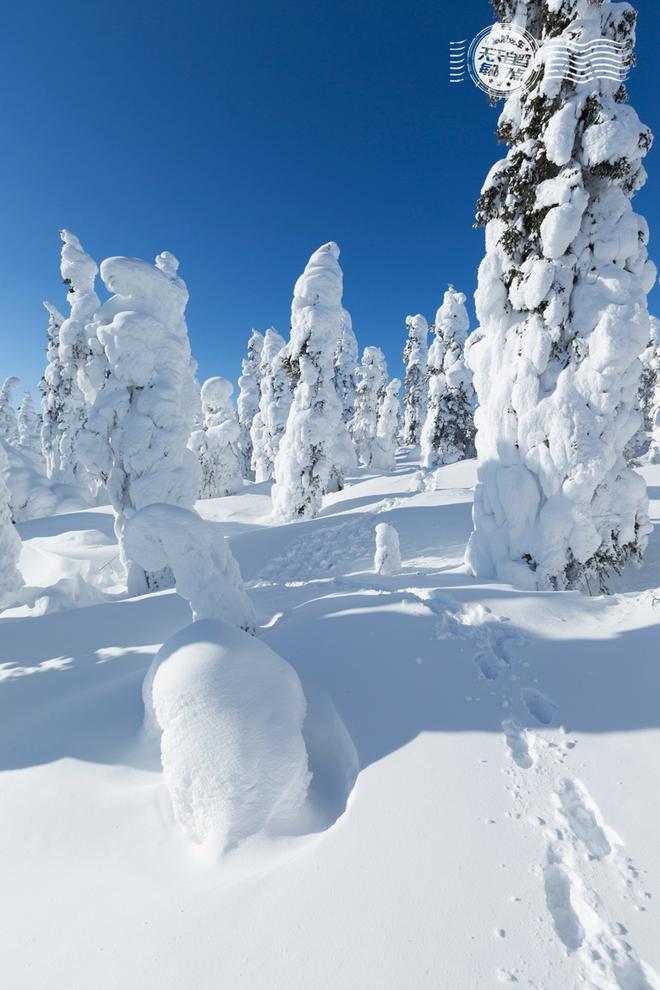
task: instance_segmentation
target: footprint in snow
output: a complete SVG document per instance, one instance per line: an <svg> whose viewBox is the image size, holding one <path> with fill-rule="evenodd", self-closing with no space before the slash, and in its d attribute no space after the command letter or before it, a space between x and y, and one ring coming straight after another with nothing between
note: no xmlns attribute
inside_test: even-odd
<svg viewBox="0 0 660 990"><path fill-rule="evenodd" d="M536 721L543 725L550 725L555 720L557 713L557 707L555 703L536 689L532 688L524 688L521 693L523 702L528 711Z"/></svg>

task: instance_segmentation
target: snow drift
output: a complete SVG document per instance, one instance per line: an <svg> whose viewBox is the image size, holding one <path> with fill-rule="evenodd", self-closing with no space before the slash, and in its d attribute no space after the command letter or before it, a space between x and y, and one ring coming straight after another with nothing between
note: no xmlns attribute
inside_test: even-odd
<svg viewBox="0 0 660 990"><path fill-rule="evenodd" d="M164 776L176 820L195 843L210 842L225 850L262 831L285 833L303 811L310 778L307 754L301 731L307 706L300 682L293 668L266 645L225 622L206 620L184 628L162 647L144 682L145 722L147 728L161 730L161 756Z"/></svg>

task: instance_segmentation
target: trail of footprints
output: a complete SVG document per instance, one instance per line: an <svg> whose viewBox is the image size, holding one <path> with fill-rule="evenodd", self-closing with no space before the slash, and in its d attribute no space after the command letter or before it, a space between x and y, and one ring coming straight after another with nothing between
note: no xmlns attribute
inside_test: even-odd
<svg viewBox="0 0 660 990"><path fill-rule="evenodd" d="M513 649L525 641L500 618L479 604L464 606L448 597L433 594L424 601L439 618L439 637L456 636L468 639L474 648L474 661L480 678L497 684L507 717L502 721L503 741L514 772L521 771L512 792L524 809L540 805L541 814L533 822L543 828L547 843L544 863L539 864L548 914L556 934L567 954L577 959L580 973L579 987L588 990L660 990L660 978L636 954L621 923L610 920L598 889L611 888L613 879L641 911L650 896L641 886L639 872L624 854L622 841L609 829L583 783L565 772L565 758L575 744L559 726L558 706L533 685L519 685ZM497 978L519 983L516 975L500 969Z"/></svg>

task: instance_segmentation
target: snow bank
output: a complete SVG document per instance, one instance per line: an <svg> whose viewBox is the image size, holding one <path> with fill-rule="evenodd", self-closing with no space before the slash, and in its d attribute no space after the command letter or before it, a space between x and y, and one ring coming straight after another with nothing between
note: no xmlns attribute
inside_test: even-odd
<svg viewBox="0 0 660 990"><path fill-rule="evenodd" d="M189 601L194 620L210 618L223 619L246 630L253 631L256 623L253 607L243 585L239 567L226 541L214 524L204 520L194 511L164 504L153 504L142 509L130 517L125 526L124 537L127 555L147 572L157 572L169 567L175 575L177 593Z"/></svg>
<svg viewBox="0 0 660 990"><path fill-rule="evenodd" d="M376 541L376 550L374 560L374 569L377 574L392 575L398 572L401 566L399 539L397 530L389 524L381 523L375 527Z"/></svg>
<svg viewBox="0 0 660 990"><path fill-rule="evenodd" d="M264 644L225 622L206 620L185 628L163 645L144 682L145 723L160 730L162 768L176 820L195 843L210 842L224 849L262 831L282 832L295 822L303 810L310 779L307 754L301 733L307 705L298 677L291 666Z"/></svg>

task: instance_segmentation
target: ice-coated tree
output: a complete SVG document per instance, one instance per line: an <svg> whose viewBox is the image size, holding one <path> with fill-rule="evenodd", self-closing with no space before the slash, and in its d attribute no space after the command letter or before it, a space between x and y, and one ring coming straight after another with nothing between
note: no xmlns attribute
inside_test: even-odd
<svg viewBox="0 0 660 990"><path fill-rule="evenodd" d="M357 340L353 330L350 313L344 309L342 313L342 322L339 341L335 354L334 363L335 372L334 377L336 390L342 405L344 422L348 424L353 417L357 386L357 370L359 361Z"/></svg>
<svg viewBox="0 0 660 990"><path fill-rule="evenodd" d="M49 302L43 303L49 315L47 334L47 364L39 384L41 395L41 446L46 465L47 477L52 477L58 461L60 425L62 421L63 409L62 367L59 355L59 332L65 317Z"/></svg>
<svg viewBox="0 0 660 990"><path fill-rule="evenodd" d="M643 426L648 438L646 446L650 463L660 463L660 321L654 317L650 317L651 329L650 342L642 357L643 367L640 390L640 404L643 421Z"/></svg>
<svg viewBox="0 0 660 990"><path fill-rule="evenodd" d="M196 458L187 446L198 412L198 394L184 314L189 295L184 281L177 276L178 260L167 251L157 256L155 267L143 260L119 257L108 258L101 264L101 277L111 296L99 311L93 330L107 361L108 373L92 404L80 443L80 452L89 471L104 481L116 516L115 526L128 576L129 590L134 595L171 581L171 574L149 574L126 558L123 539L125 521L134 511L156 502L192 508L200 488L200 471Z"/></svg>
<svg viewBox="0 0 660 990"><path fill-rule="evenodd" d="M290 359L297 364L300 376L282 440L275 461L273 504L275 514L285 519L311 518L317 515L322 505L322 497L332 484L342 484L340 451L348 447L348 439L334 380L334 358L344 319L342 305L343 275L338 261L340 248L331 241L314 252L294 288L291 322Z"/></svg>
<svg viewBox="0 0 660 990"><path fill-rule="evenodd" d="M357 390L353 418L350 425L351 433L360 462L366 466L372 465L373 448L378 426L379 409L387 387L387 368L384 355L378 347L368 346L364 350L359 368Z"/></svg>
<svg viewBox="0 0 660 990"><path fill-rule="evenodd" d="M21 546L21 542L12 520L10 493L6 478L8 468L7 457L2 442L0 442L0 609L11 601L12 595L22 586L23 580L18 569Z"/></svg>
<svg viewBox="0 0 660 990"><path fill-rule="evenodd" d="M34 403L30 393L24 393L18 412L18 445L41 458L42 454L41 447L41 426L40 419L34 408Z"/></svg>
<svg viewBox="0 0 660 990"><path fill-rule="evenodd" d="M18 427L17 414L14 405L14 391L21 381L16 377L13 376L6 378L0 390L0 438L11 444L15 444L18 440Z"/></svg>
<svg viewBox="0 0 660 990"><path fill-rule="evenodd" d="M429 326L422 314L405 318L408 334L403 355L405 368L404 391L404 422L403 445L408 446L415 446L419 444L423 425L426 417L428 381L428 342Z"/></svg>
<svg viewBox="0 0 660 990"><path fill-rule="evenodd" d="M474 456L474 392L471 372L465 361L465 347L469 323L464 294L449 286L442 303L436 314L435 337L428 354L429 374L427 412L421 435L421 465L427 469Z"/></svg>
<svg viewBox="0 0 660 990"><path fill-rule="evenodd" d="M374 559L374 569L376 573L390 576L399 572L401 567L400 546L398 532L391 524L381 523L375 527L376 547Z"/></svg>
<svg viewBox="0 0 660 990"><path fill-rule="evenodd" d="M261 393L260 382L260 363L264 342L264 336L257 330L253 329L247 345L247 357L242 360L242 373L238 380L239 392L237 403L238 419L240 430L239 448L240 448L243 477L247 479L254 476L251 465L252 461L253 445L251 437L251 430L254 419L258 412Z"/></svg>
<svg viewBox="0 0 660 990"><path fill-rule="evenodd" d="M78 238L65 228L60 233L62 244L60 269L63 281L67 285L70 314L59 327L59 349L61 404L61 417L59 425L58 454L55 472L58 478L70 483L77 483L83 492L93 496L98 488L98 479L87 471L82 463L78 448L78 439L85 422L88 406L93 398L94 390L87 373L93 357L88 327L93 321L101 303L94 288L99 266L84 250Z"/></svg>
<svg viewBox="0 0 660 990"><path fill-rule="evenodd" d="M201 469L200 498L224 497L242 490L242 462L239 444L240 430L231 399L233 385L227 378L213 377L204 382L201 391L201 398L204 421L203 429L194 431L190 440L190 447L196 453Z"/></svg>
<svg viewBox="0 0 660 990"><path fill-rule="evenodd" d="M385 471L394 470L398 436L400 411L399 394L401 387L401 381L395 378L387 386L378 417L377 427L372 449L372 466Z"/></svg>
<svg viewBox="0 0 660 990"><path fill-rule="evenodd" d="M533 84L508 98L499 122L499 137L511 147L506 157L491 168L478 203L477 222L486 227L486 255L480 266L476 298L480 329L469 354L479 400L477 415L478 480L474 506L474 527L465 558L471 572L532 588L605 590L611 573L642 557L650 528L644 480L628 465L624 451L638 424L637 397L640 369L638 358L648 340L647 294L655 279L655 268L647 259L648 225L632 211L631 198L647 178L642 163L653 137L628 104L624 85L604 79L582 85L540 74ZM637 15L628 4L596 0L495 0L497 18L529 30L541 41L541 62L550 38L585 44L605 37L627 47L631 63Z"/></svg>
<svg viewBox="0 0 660 990"><path fill-rule="evenodd" d="M265 333L259 369L260 393L259 411L254 417L251 429L251 438L253 447L252 468L257 482L263 482L273 477L274 462L285 427L293 396L291 384L291 377L285 341L275 329L269 328Z"/></svg>

